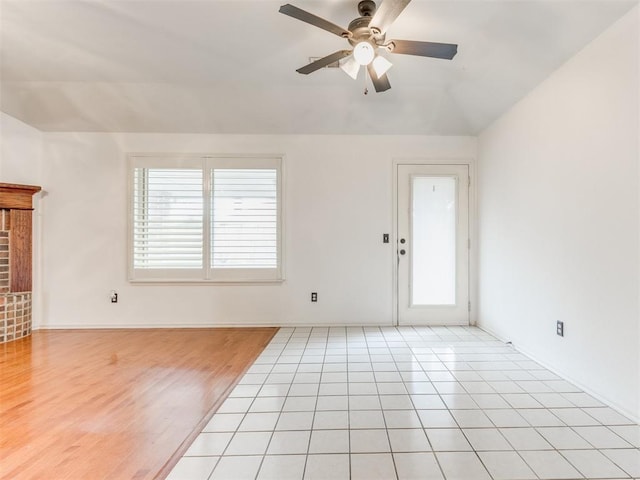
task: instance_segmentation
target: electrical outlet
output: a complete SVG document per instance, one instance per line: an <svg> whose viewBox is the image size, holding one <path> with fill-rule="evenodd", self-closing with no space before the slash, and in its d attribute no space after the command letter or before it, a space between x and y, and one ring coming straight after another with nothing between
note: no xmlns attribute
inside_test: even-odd
<svg viewBox="0 0 640 480"><path fill-rule="evenodd" d="M564 335L564 323L561 321L557 321L557 335L563 337Z"/></svg>
<svg viewBox="0 0 640 480"><path fill-rule="evenodd" d="M390 234L387 233L383 234L383 243L389 243L389 235Z"/></svg>
<svg viewBox="0 0 640 480"><path fill-rule="evenodd" d="M317 302L317 292L312 292L311 295L311 302Z"/></svg>
<svg viewBox="0 0 640 480"><path fill-rule="evenodd" d="M114 291L111 291L110 297L111 303L117 303L118 301L118 293Z"/></svg>

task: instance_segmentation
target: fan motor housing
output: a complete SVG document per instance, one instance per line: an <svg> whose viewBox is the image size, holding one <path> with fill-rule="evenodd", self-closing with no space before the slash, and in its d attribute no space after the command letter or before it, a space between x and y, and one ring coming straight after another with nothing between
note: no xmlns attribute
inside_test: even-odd
<svg viewBox="0 0 640 480"><path fill-rule="evenodd" d="M355 19L349 24L348 29L352 34L348 39L349 43L353 46L365 40L375 46L376 46L385 41L384 40L385 34L375 34L369 26L372 18L371 16L362 16Z"/></svg>

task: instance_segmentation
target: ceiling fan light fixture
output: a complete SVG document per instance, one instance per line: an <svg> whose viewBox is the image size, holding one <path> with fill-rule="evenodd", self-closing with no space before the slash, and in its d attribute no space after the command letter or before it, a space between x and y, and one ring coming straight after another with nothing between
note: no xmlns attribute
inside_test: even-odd
<svg viewBox="0 0 640 480"><path fill-rule="evenodd" d="M369 42L363 41L355 45L353 52L353 56L358 64L365 66L370 64L373 61L375 54L374 48Z"/></svg>
<svg viewBox="0 0 640 480"><path fill-rule="evenodd" d="M389 60L382 56L377 55L373 61L372 65L375 71L377 76L380 77L386 73L393 65Z"/></svg>
<svg viewBox="0 0 640 480"><path fill-rule="evenodd" d="M356 80L360 70L360 64L355 60L354 55L350 55L341 63L340 68L352 78Z"/></svg>
<svg viewBox="0 0 640 480"><path fill-rule="evenodd" d="M458 44L393 39L386 40L386 31L412 0L379 0L378 9L374 0L360 0L358 4L359 17L351 21L346 29L323 18L289 4L281 5L279 12L347 40L353 50L342 49L295 70L301 74L309 74L339 62L342 70L353 78L357 78L360 66L367 66L365 76L370 78L376 92L384 92L391 88L386 72L393 65L387 59L377 55L378 48L383 49L388 53L452 60L457 53Z"/></svg>

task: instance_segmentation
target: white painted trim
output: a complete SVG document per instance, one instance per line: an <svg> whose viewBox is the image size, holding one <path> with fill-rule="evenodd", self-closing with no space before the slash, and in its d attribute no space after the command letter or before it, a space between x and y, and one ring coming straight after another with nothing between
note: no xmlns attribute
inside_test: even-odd
<svg viewBox="0 0 640 480"><path fill-rule="evenodd" d="M397 174L397 165L467 165L470 179L470 183L468 195L469 207L469 220L468 233L471 244L471 248L469 252L469 299L471 303L471 310L469 314L469 325L476 325L478 316L478 238L477 213L478 213L477 198L476 159L469 157L412 157L406 158L398 157L392 159L392 230L390 241L394 247L397 246L397 205L398 201ZM392 258L392 326L398 326L398 297L397 286L398 282L397 255L394 251Z"/></svg>
<svg viewBox="0 0 640 480"><path fill-rule="evenodd" d="M205 157L203 164L203 218L203 254L204 278L207 282L211 280L211 203L211 197L213 193L212 188L212 173ZM128 236L131 238L131 231ZM133 273L133 264L131 267Z"/></svg>
<svg viewBox="0 0 640 480"><path fill-rule="evenodd" d="M44 263L43 228L43 203L42 199L46 196L46 192L42 190L33 196L33 208L34 206L32 221L32 246L33 250L32 255L32 329L37 328L44 323L45 314L44 311L44 285L43 281Z"/></svg>
<svg viewBox="0 0 640 480"><path fill-rule="evenodd" d="M105 324L96 324L91 326L75 324L67 324L43 325L32 331L65 330L118 330L141 329L185 329L208 328L242 328L263 327L286 328L292 328L296 327L307 328L342 327L389 327L388 323L371 324L335 322L325 323L315 323L311 325L308 323L275 323L271 322L261 323L242 323L220 322L213 324L166 324L160 325L138 324L114 325L113 323Z"/></svg>
<svg viewBox="0 0 640 480"><path fill-rule="evenodd" d="M279 261L279 279L278 283L281 284L285 282L287 277L286 266L286 252L287 248L286 241L286 189L287 181L285 176L286 172L285 168L286 162L284 153L276 157L280 160L279 164L278 185L277 184L279 199L278 209L279 221L279 225L277 241L278 243L278 252L280 256Z"/></svg>
<svg viewBox="0 0 640 480"><path fill-rule="evenodd" d="M274 279L260 280L256 279L252 280L219 280L211 279L207 280L191 279L187 278L182 280L178 278L165 279L142 278L138 279L129 279L128 281L131 286L148 286L160 284L164 286L175 286L222 285L277 285L283 284L287 281L283 278L279 279Z"/></svg>
<svg viewBox="0 0 640 480"><path fill-rule="evenodd" d="M478 301L479 297L478 293L479 273L478 265L479 251L478 216L477 181L477 169L476 161L473 160L468 164L469 168L470 184L469 189L469 237L470 241L469 260L469 298L471 305L469 320L469 324L473 326L477 325L479 308Z"/></svg>
<svg viewBox="0 0 640 480"><path fill-rule="evenodd" d="M640 416L633 412L627 410L613 401L594 391L574 379L569 375L560 371L539 358L525 349L522 349L513 344L513 349L524 355L553 373L578 387L585 392L624 416L638 424L640 424ZM500 335L488 328L480 324L475 326L504 343L508 341Z"/></svg>
<svg viewBox="0 0 640 480"><path fill-rule="evenodd" d="M186 159L193 158L204 158L237 159L280 159L286 156L282 153L265 152L263 153L238 153L234 152L224 153L198 152L194 152L190 151L186 152L182 152L178 150L175 150L171 152L127 152L127 157L138 157L167 158L182 158Z"/></svg>
<svg viewBox="0 0 640 480"><path fill-rule="evenodd" d="M393 249L391 258L392 266L392 281L391 285L392 295L392 326L398 326L398 256L397 252L398 238L397 212L398 200L398 167L399 161L394 159L391 166L392 170L392 227L392 231L390 235L390 241Z"/></svg>
<svg viewBox="0 0 640 480"><path fill-rule="evenodd" d="M124 325L102 324L87 326L71 324L63 324L52 326L43 326L36 331L74 330L122 330L141 329L145 330L162 329L199 329L222 328L227 328L231 327L238 328L265 327L280 327L280 325L268 324L231 324L222 323L218 324L171 324L159 325L137 324Z"/></svg>
<svg viewBox="0 0 640 480"><path fill-rule="evenodd" d="M640 392L637 392L637 400L636 398L637 405L636 422L640 424ZM640 152L640 122L638 122L637 151ZM637 368L638 376L638 385L640 388L640 353L638 356ZM636 19L637 25L640 25L640 7L636 6ZM637 351L640 351L640 328L638 328ZM637 95L637 112L640 112L640 95ZM640 168L637 168L638 174L637 181L640 185ZM640 242L638 242L638 259L640 259ZM638 206L639 218L640 216L640 198L638 201ZM637 273L640 277L640 262L639 261ZM638 298L640 298L640 281L638 287ZM638 325L640 325L640 314L638 320ZM640 159L638 159L638 163L640 166ZM638 58L638 62L640 63L640 58ZM640 224L640 218L638 220Z"/></svg>

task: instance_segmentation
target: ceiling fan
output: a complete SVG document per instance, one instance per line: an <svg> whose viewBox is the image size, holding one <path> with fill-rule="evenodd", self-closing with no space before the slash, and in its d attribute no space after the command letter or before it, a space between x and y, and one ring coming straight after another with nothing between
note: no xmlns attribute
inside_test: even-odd
<svg viewBox="0 0 640 480"><path fill-rule="evenodd" d="M359 17L350 22L347 30L333 23L290 4L286 4L280 7L279 12L315 26L346 39L354 49L348 50L339 50L296 70L302 74L308 74L339 61L340 68L356 80L361 66L365 66L377 93L391 89L386 73L392 65L385 57L375 51L379 49L390 53L411 55L451 60L457 54L457 44L452 44L403 40L385 40L385 32L411 0L384 0L378 9L373 0L363 0L358 3Z"/></svg>

